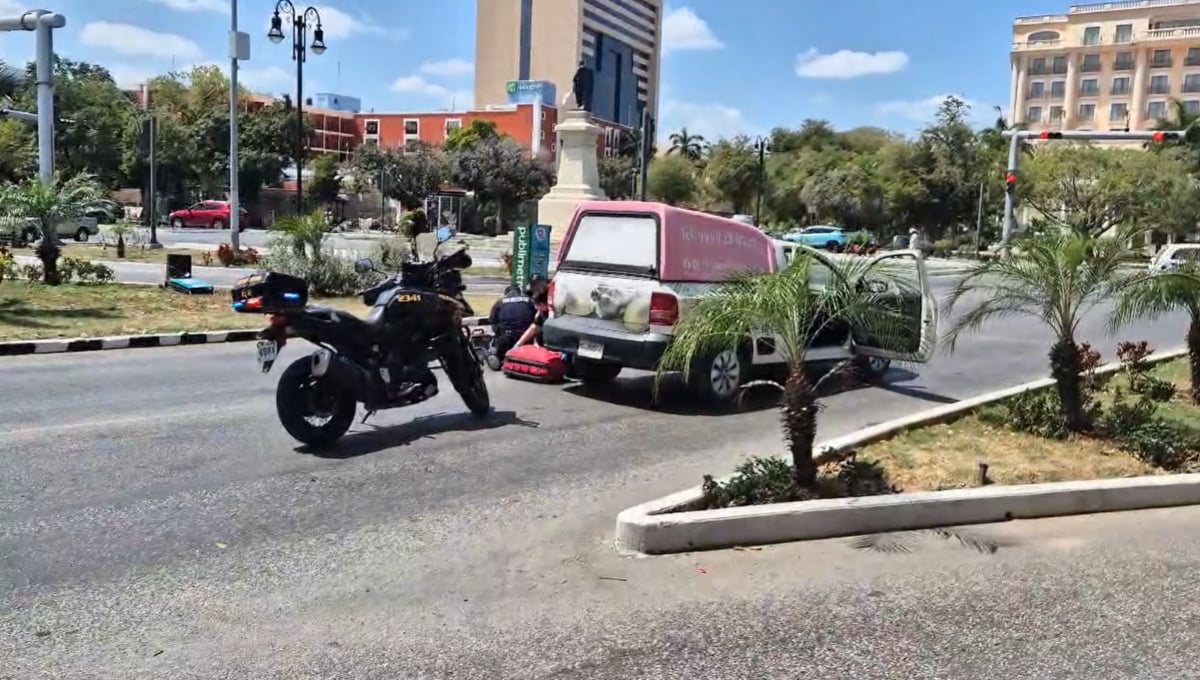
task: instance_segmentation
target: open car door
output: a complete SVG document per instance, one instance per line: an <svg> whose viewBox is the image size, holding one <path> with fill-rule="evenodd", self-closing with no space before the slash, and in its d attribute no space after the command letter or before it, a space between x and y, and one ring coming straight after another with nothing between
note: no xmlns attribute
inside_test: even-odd
<svg viewBox="0 0 1200 680"><path fill-rule="evenodd" d="M931 360L936 350L938 334L938 305L930 287L923 255L917 250L891 251L874 257L863 275L863 286L869 293L888 300L890 307L894 299L894 309L901 311L905 328L896 338L885 339L873 338L855 343L855 351L863 355L880 357L900 362L925 363Z"/></svg>

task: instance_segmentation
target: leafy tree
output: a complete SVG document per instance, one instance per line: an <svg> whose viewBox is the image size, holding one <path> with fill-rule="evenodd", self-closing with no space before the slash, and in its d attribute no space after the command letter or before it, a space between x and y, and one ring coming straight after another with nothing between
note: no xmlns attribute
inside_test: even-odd
<svg viewBox="0 0 1200 680"><path fill-rule="evenodd" d="M1076 333L1082 317L1090 308L1114 295L1123 282L1120 272L1125 234L1118 238L1098 238L1085 231L1055 229L1017 241L1020 257L977 261L952 289L946 303L946 316L955 316L946 338L952 351L963 332L979 330L986 322L1017 316L1037 318L1049 327L1056 338L1049 352L1050 366L1067 428L1075 433L1085 431L1091 426L1081 390L1079 345ZM974 305L957 316L956 311L968 297Z"/></svg>
<svg viewBox="0 0 1200 680"><path fill-rule="evenodd" d="M1177 272L1161 272L1135 277L1122 290L1113 313L1110 318L1110 327L1114 330L1137 318L1156 319L1169 312L1182 311L1187 314L1189 321L1185 337L1190 369L1190 398L1193 404L1200 404L1200 269L1194 264L1189 264Z"/></svg>
<svg viewBox="0 0 1200 680"><path fill-rule="evenodd" d="M325 205L335 202L338 198L342 188L342 183L337 158L331 154L319 154L311 164L312 175L303 186L309 199L316 204Z"/></svg>
<svg viewBox="0 0 1200 680"><path fill-rule="evenodd" d="M51 181L45 182L38 178L31 179L20 185L10 185L0 189L0 206L6 214L16 217L30 219L36 226L42 236L36 252L42 263L44 283L57 286L60 282L57 264L61 251L57 228L59 224L77 219L87 212L94 210L113 210L116 206L106 195L105 189L94 176L82 174L66 178L59 172Z"/></svg>
<svg viewBox="0 0 1200 680"><path fill-rule="evenodd" d="M476 119L471 121L469 125L454 130L446 138L443 145L445 153L452 154L472 147L481 142L491 142L500 138L495 122Z"/></svg>
<svg viewBox="0 0 1200 680"><path fill-rule="evenodd" d="M35 138L29 126L23 122L12 120L0 120L0 182L11 183L24 181L37 173L37 155Z"/></svg>
<svg viewBox="0 0 1200 680"><path fill-rule="evenodd" d="M638 168L634 160L626 156L619 155L600 159L598 168L601 187L608 198L615 199L623 199L630 197L634 179L637 175Z"/></svg>
<svg viewBox="0 0 1200 680"><path fill-rule="evenodd" d="M426 198L438 191L447 182L449 170L447 160L438 148L422 143L415 143L402 152L397 149L386 149L375 155L368 155L363 159L365 172L371 163L377 165L376 175L382 172L383 194L400 202L401 206L407 210L424 207Z"/></svg>
<svg viewBox="0 0 1200 680"><path fill-rule="evenodd" d="M690 133L685 126L669 136L670 145L667 154L678 154L692 161L698 161L703 157L706 147L704 136Z"/></svg>
<svg viewBox="0 0 1200 680"><path fill-rule="evenodd" d="M845 258L832 263L805 253L780 273L738 277L699 299L676 327L675 335L659 363L658 382L668 371L683 371L688 378L709 378L703 368L706 359L723 352L742 352L752 333L774 335L776 346L786 358L787 374L780 406L784 436L790 449L797 486L808 487L816 481L818 464L812 454L817 432L818 392L822 382L849 366L845 363L818 380L806 370L806 355L814 337L828 328L846 325L862 334L880 339L888 347L909 341L906 319L882 297L860 290L862 278L870 273L873 279L889 280L902 290L912 287L896 270L863 258ZM810 283L816 275L828 283L815 288Z"/></svg>
<svg viewBox="0 0 1200 680"><path fill-rule="evenodd" d="M510 138L500 138L494 140L484 141L462 150L451 157L451 175L455 183L465 189L475 192L482 200L492 202L496 210L496 220L498 227L509 227L508 220L523 202L538 198L546 193L553 183L553 170L546 159L539 157L531 157L525 148Z"/></svg>
<svg viewBox="0 0 1200 680"><path fill-rule="evenodd" d="M912 215L935 238L947 236L954 227L960 224L973 222L977 207L978 187L982 171L980 144L976 131L969 125L970 106L957 97L947 97L941 104L933 123L922 131L916 143L917 151L915 159L928 202Z"/></svg>
<svg viewBox="0 0 1200 680"><path fill-rule="evenodd" d="M847 227L858 229L872 229L886 221L884 192L867 163L861 160L827 170L809 177L801 192L801 197L807 207L820 218Z"/></svg>
<svg viewBox="0 0 1200 680"><path fill-rule="evenodd" d="M760 183L758 160L750 145L749 139L742 135L729 140L721 140L712 145L704 172L705 181L713 190L719 199L730 204L734 213L745 213L757 195Z"/></svg>
<svg viewBox="0 0 1200 680"><path fill-rule="evenodd" d="M688 159L681 155L668 155L655 158L648 169L647 180L647 193L654 198L670 205L681 205L694 199L698 190L695 166Z"/></svg>

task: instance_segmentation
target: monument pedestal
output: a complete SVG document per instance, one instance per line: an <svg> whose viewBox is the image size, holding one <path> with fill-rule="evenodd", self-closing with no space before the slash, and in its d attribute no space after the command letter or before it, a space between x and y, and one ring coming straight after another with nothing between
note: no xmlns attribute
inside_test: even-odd
<svg viewBox="0 0 1200 680"><path fill-rule="evenodd" d="M579 203L592 200L607 200L600 186L598 168L597 145L602 129L592 123L588 112L579 110L567 111L563 119L555 128L558 140L556 185L538 202L538 224L551 226L551 244L555 250L561 241Z"/></svg>

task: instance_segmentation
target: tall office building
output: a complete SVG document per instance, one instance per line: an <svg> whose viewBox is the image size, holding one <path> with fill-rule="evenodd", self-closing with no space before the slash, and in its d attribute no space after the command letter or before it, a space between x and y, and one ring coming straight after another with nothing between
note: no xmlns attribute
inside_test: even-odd
<svg viewBox="0 0 1200 680"><path fill-rule="evenodd" d="M1169 100L1178 99L1191 111L1200 111L1200 0L1129 0L1071 6L1065 14L1016 18L1014 25L1014 41L1011 55L1012 82L1009 120L1037 129L1095 130L1148 129L1159 119L1169 116Z"/></svg>
<svg viewBox="0 0 1200 680"><path fill-rule="evenodd" d="M599 118L632 127L638 126L643 106L655 116L658 108L658 88L662 30L662 0L477 0L477 16L475 87L476 108L507 103L508 81L547 81L554 84L559 102L572 91L572 78L581 59L595 70L593 114Z"/></svg>

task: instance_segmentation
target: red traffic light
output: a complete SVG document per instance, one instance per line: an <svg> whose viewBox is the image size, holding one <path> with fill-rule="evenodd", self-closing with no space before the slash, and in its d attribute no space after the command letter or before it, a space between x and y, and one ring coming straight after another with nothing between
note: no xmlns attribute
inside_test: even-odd
<svg viewBox="0 0 1200 680"><path fill-rule="evenodd" d="M1059 139L1063 137L1061 132L1044 131L1039 134L1039 138L1042 140Z"/></svg>
<svg viewBox="0 0 1200 680"><path fill-rule="evenodd" d="M1178 133L1172 132L1160 132L1154 132L1152 139L1154 143L1163 143L1167 141L1175 141L1179 140L1180 136Z"/></svg>
<svg viewBox="0 0 1200 680"><path fill-rule="evenodd" d="M1016 174L1012 173L1008 173L1006 176L1006 184L1013 185L1017 183L1017 178Z"/></svg>

